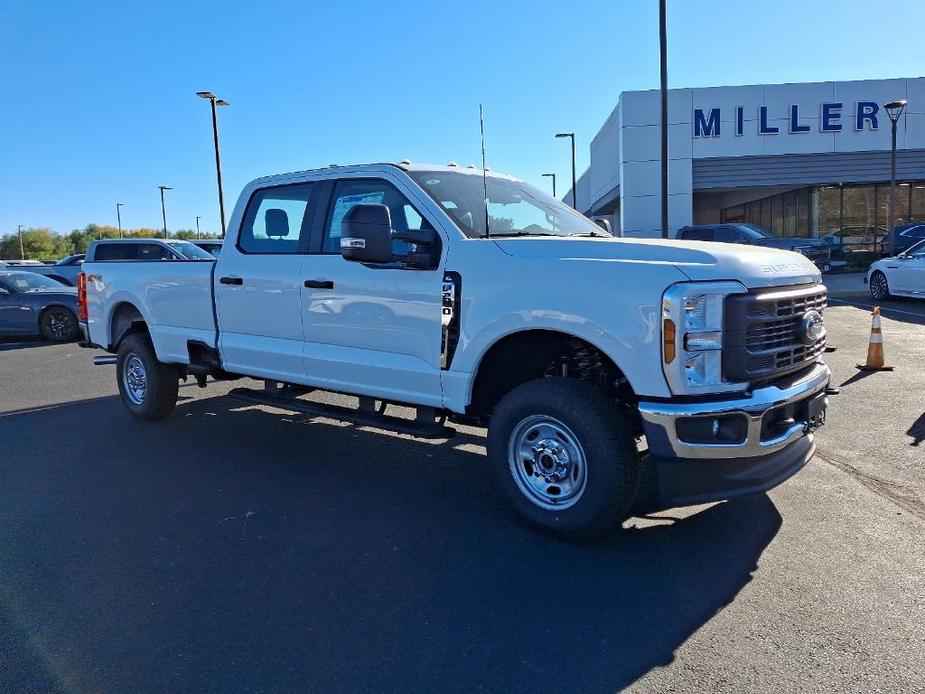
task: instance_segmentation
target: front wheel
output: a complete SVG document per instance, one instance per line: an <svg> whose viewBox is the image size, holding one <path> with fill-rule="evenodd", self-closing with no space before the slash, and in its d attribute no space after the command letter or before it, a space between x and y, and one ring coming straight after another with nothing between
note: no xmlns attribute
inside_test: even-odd
<svg viewBox="0 0 925 694"><path fill-rule="evenodd" d="M882 271L878 270L871 274L869 282L869 290L872 297L876 300L883 300L889 298L890 294L888 281L885 275Z"/></svg>
<svg viewBox="0 0 925 694"><path fill-rule="evenodd" d="M826 262L821 265L820 270L822 274L829 274L832 270L832 266L830 262Z"/></svg>
<svg viewBox="0 0 925 694"><path fill-rule="evenodd" d="M535 526L561 536L574 539L592 537L616 529L629 514L638 490L640 460L628 417L598 389L581 381L559 378L542 378L519 386L505 396L492 414L488 434L489 462L500 485L517 510Z"/></svg>
<svg viewBox="0 0 925 694"><path fill-rule="evenodd" d="M124 339L119 346L117 357L117 372L118 386L123 403L132 415L143 420L150 421L162 419L169 415L176 406L179 386L179 374L176 367L159 362L147 334L131 334Z"/></svg>

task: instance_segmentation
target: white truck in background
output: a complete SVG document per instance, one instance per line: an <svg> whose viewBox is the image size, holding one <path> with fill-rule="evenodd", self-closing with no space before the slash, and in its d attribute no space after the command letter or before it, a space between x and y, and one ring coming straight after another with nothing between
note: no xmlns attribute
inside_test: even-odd
<svg viewBox="0 0 925 694"><path fill-rule="evenodd" d="M798 471L814 453L813 430L824 422L830 369L823 363L825 291L818 268L792 251L722 244L613 237L567 206L517 179L467 168L401 163L328 168L256 179L244 189L234 210L222 251L216 261L94 261L92 248L79 283L84 344L114 353L119 390L127 410L142 420L165 418L176 406L179 380L247 376L286 386L272 390L236 389L241 398L315 411L325 406L300 398L312 388L359 395L359 408L336 415L431 436L450 436L449 422L487 425L489 465L516 508L538 527L568 537L586 537L614 528L634 512L698 503L769 489ZM416 421L387 414L392 403L416 407Z"/></svg>

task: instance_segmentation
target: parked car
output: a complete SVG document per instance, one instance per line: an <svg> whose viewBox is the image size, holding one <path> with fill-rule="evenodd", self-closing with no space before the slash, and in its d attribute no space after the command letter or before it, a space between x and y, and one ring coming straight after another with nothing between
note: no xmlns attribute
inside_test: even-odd
<svg viewBox="0 0 925 694"><path fill-rule="evenodd" d="M77 314L77 290L63 285L59 282L31 271L0 270L0 335L41 335L52 341L74 340L79 334Z"/></svg>
<svg viewBox="0 0 925 694"><path fill-rule="evenodd" d="M894 233L883 238L880 244L880 251L882 256L886 257L899 255L925 238L925 222L914 222L898 226L894 229Z"/></svg>
<svg viewBox="0 0 925 694"><path fill-rule="evenodd" d="M166 261L189 260L215 260L214 256L188 241L150 238L133 238L131 239L100 239L91 242L84 262L117 261Z"/></svg>
<svg viewBox="0 0 925 694"><path fill-rule="evenodd" d="M35 272L46 276L56 280L68 286L76 286L77 276L80 272L86 254L72 254L50 265L45 265L33 267L28 267L29 271Z"/></svg>
<svg viewBox="0 0 925 694"><path fill-rule="evenodd" d="M216 258L219 256L222 248L222 240L218 239L199 239L191 241L193 244L206 251Z"/></svg>
<svg viewBox="0 0 925 694"><path fill-rule="evenodd" d="M824 273L831 272L831 249L829 244L821 240L791 237L775 237L757 225L741 223L724 223L722 224L706 224L685 226L678 231L677 238L687 240L725 242L789 250L802 254L811 260Z"/></svg>
<svg viewBox="0 0 925 694"><path fill-rule="evenodd" d="M513 177L451 166L379 164L330 168L258 179L245 187L229 220L229 241L214 264L99 262L90 250L79 285L85 344L111 351L123 405L139 420L162 419L176 407L180 377L231 379L244 375L268 381L266 389L237 389L248 401L317 412L325 406L292 396L312 388L359 395L359 409L336 408L334 416L433 437L447 437L446 421L487 425L489 467L517 510L540 528L572 538L613 530L631 512L707 502L775 487L804 466L815 450L812 431L824 422L830 369L824 364L826 291L818 269L805 257L773 247L741 248L676 240L615 238L562 202ZM417 408L416 420L388 415L390 402ZM641 457L636 439L646 437L647 453Z"/></svg>
<svg viewBox="0 0 925 694"><path fill-rule="evenodd" d="M882 259L872 264L865 277L871 296L878 301L892 296L925 297L925 239L896 256Z"/></svg>

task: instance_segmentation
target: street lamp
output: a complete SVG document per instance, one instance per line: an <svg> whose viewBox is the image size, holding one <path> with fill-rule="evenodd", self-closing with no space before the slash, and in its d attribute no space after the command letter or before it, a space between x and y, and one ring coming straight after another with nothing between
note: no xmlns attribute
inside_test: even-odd
<svg viewBox="0 0 925 694"><path fill-rule="evenodd" d="M196 216L197 239L201 239L200 225L199 221L201 218L200 216Z"/></svg>
<svg viewBox="0 0 925 694"><path fill-rule="evenodd" d="M165 190L171 190L173 188L161 185L159 186L162 211L163 226L163 230L164 238L167 240L168 236L166 220L166 213L164 195Z"/></svg>
<svg viewBox="0 0 925 694"><path fill-rule="evenodd" d="M565 132L563 133L558 133L554 136L557 138L563 138L568 137L571 141L571 162L572 184L572 207L577 210L577 195L576 172L575 147L575 136L574 132Z"/></svg>
<svg viewBox="0 0 925 694"><path fill-rule="evenodd" d="M896 153L897 123L904 109L907 104L907 100L903 99L887 103L883 106L887 112L891 122L891 136L892 140L891 151L891 171L890 194L889 221L889 232L892 239L894 233L895 219L896 175Z"/></svg>
<svg viewBox="0 0 925 694"><path fill-rule="evenodd" d="M121 223L120 207L125 204L121 203L116 203L117 216L117 220L119 235L119 239L123 238Z"/></svg>
<svg viewBox="0 0 925 694"><path fill-rule="evenodd" d="M219 98L209 91L200 91L196 93L199 97L210 100L211 109L215 156L217 180L222 236L224 237L226 228L223 195L222 176L218 130L217 111L216 107L229 105L227 101Z"/></svg>
<svg viewBox="0 0 925 694"><path fill-rule="evenodd" d="M552 194L555 199L556 195L556 173L543 173L542 176L545 177L551 177L552 181Z"/></svg>
<svg viewBox="0 0 925 694"><path fill-rule="evenodd" d="M24 248L23 241L23 237L22 233L24 228L23 225L18 225L18 231L19 241L21 253L21 260L25 260Z"/></svg>

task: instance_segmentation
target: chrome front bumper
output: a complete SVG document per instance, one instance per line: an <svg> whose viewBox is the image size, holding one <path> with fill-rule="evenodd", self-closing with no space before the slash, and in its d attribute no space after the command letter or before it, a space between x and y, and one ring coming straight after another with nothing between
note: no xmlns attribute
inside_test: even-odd
<svg viewBox="0 0 925 694"><path fill-rule="evenodd" d="M820 361L811 371L788 383L755 389L748 397L706 402L681 403L661 402L640 402L639 408L650 451L653 456L661 458L704 459L739 459L765 456L781 451L797 440L811 434L813 422L796 420L782 433L770 438L761 439L765 416L778 408L809 399L825 391L831 377L830 368ZM742 443L693 443L679 439L676 422L685 418L716 416L743 414L747 419L747 435Z"/></svg>

